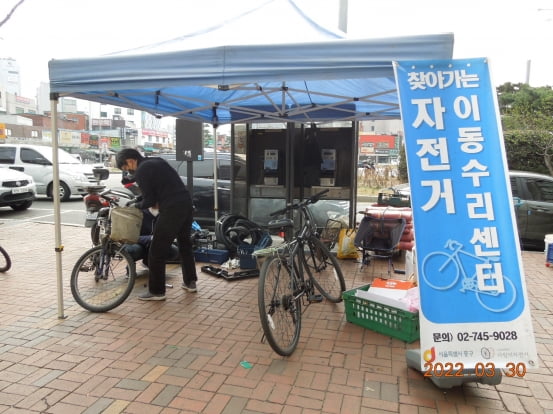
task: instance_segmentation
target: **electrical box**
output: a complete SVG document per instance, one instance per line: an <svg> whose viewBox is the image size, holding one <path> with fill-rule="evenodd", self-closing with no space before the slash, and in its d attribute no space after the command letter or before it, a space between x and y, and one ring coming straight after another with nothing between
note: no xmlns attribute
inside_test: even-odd
<svg viewBox="0 0 553 414"><path fill-rule="evenodd" d="M278 178L279 155L279 151L275 149L264 149L264 162L263 167L264 173L264 185L278 185Z"/></svg>
<svg viewBox="0 0 553 414"><path fill-rule="evenodd" d="M335 186L336 170L336 149L321 149L321 156L322 160L321 165L320 186Z"/></svg>

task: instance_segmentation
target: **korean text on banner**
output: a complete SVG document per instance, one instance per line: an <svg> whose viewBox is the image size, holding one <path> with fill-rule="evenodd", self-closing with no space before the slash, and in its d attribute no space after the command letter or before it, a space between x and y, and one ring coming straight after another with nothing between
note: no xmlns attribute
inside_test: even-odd
<svg viewBox="0 0 553 414"><path fill-rule="evenodd" d="M528 368L537 368L537 355L518 240L504 145L495 91L491 83L488 62L483 58L460 60L434 61L401 61L394 64L399 93L410 182L420 295L421 365L426 370L433 371L433 367L452 368L454 372L465 369L490 370L505 368L507 373L522 377Z"/></svg>

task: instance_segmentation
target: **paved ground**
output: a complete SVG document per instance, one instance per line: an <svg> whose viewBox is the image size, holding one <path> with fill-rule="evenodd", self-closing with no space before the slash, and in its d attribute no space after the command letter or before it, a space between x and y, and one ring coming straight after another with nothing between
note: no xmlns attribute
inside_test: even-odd
<svg viewBox="0 0 553 414"><path fill-rule="evenodd" d="M553 413L553 343L551 279L553 271L544 266L542 252L527 252L523 254L541 367L520 378L503 378L501 384L494 386L471 383L444 392L405 364L405 350L417 347L418 342L407 344L347 322L344 315L344 304L314 304L304 312L302 335L298 348L290 358L279 357L263 342L257 308L257 278L230 282L205 274L200 274L198 294L189 294L178 288L168 290L168 301L142 303L135 297L144 289L142 284L122 306L106 314L91 314L74 303L69 288L69 277L74 261L89 245L88 228L64 226L62 230L63 306L59 307L56 286L56 261L53 225L25 223L16 225L1 225L0 244L8 250L13 260L12 270L0 276L3 294L0 298L0 413L206 413L210 414L259 413L400 413L404 414L457 413ZM369 283L382 269L375 264L361 271L357 263L349 262L344 265L348 289ZM173 267L170 278L177 287L180 283L180 276ZM242 361L250 362L251 368L240 366Z"/></svg>

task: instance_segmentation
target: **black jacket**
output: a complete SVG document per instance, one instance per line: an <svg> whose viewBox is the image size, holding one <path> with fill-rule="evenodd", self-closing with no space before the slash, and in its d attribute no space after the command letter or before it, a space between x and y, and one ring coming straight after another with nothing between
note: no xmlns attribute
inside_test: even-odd
<svg viewBox="0 0 553 414"><path fill-rule="evenodd" d="M165 208L180 205L186 205L186 203L191 203L191 196L177 172L163 159L155 157L150 158L146 158L139 163L135 175L136 181L142 191L143 199L140 208L146 208L153 207L157 204L161 212Z"/></svg>

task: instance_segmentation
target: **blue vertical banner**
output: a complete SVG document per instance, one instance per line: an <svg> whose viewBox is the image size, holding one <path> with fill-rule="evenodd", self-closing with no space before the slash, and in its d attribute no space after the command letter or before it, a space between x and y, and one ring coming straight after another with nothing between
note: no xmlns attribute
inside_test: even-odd
<svg viewBox="0 0 553 414"><path fill-rule="evenodd" d="M537 367L537 355L525 283L496 94L492 85L487 58L429 61L403 61L394 63L403 124L412 204L420 304L421 346L421 364L427 372L451 368L454 373L472 368L485 374L484 369L512 369L515 375L522 376L528 369Z"/></svg>

